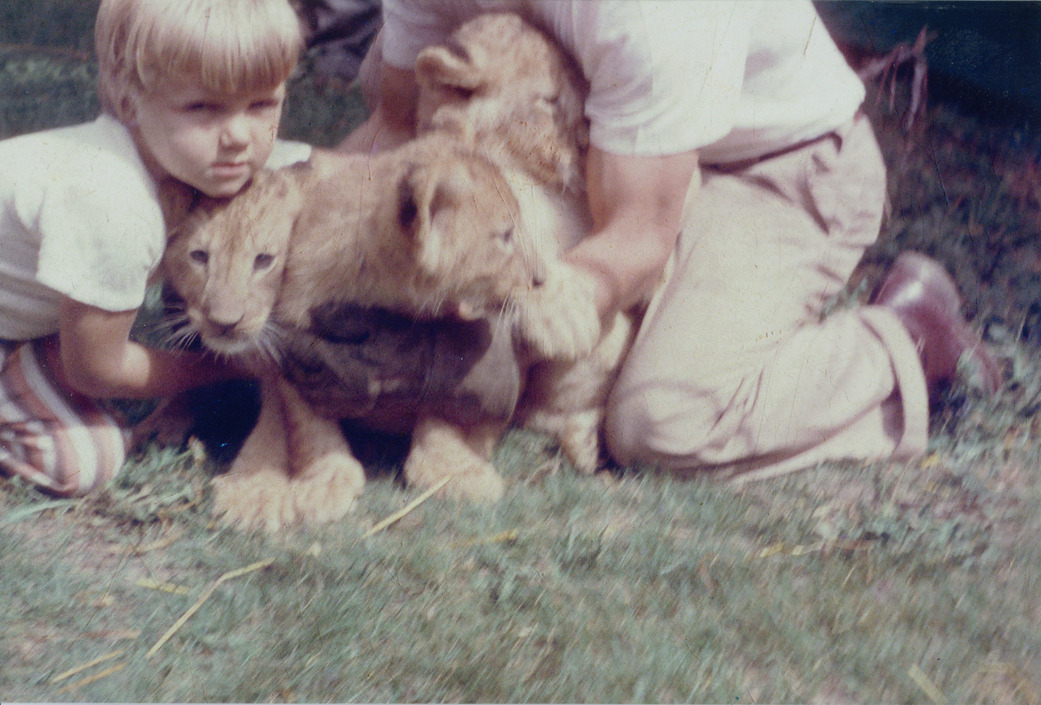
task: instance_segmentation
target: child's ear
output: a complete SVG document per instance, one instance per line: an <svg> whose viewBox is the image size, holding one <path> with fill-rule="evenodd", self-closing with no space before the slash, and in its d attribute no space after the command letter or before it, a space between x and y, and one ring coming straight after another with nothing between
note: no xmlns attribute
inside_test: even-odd
<svg viewBox="0 0 1041 705"><path fill-rule="evenodd" d="M200 193L188 185L174 179L165 179L158 186L158 198L163 216L166 229L168 233L175 231L183 222L197 201Z"/></svg>

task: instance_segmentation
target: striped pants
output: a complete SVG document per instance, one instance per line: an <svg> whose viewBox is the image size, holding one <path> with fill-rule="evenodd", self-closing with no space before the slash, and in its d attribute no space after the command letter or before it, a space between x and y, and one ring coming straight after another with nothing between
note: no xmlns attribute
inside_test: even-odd
<svg viewBox="0 0 1041 705"><path fill-rule="evenodd" d="M107 482L117 474L126 457L128 436L116 413L99 401L61 390L50 378L41 362L44 358L41 339L22 343L0 343L0 472L21 477L49 493L62 497L83 495Z"/></svg>

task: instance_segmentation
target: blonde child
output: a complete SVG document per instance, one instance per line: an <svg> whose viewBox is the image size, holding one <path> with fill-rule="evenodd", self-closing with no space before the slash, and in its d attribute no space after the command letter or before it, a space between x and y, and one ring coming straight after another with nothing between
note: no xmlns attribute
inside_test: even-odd
<svg viewBox="0 0 1041 705"><path fill-rule="evenodd" d="M165 183L184 184L212 197L235 195L261 166L275 167L309 158L307 145L276 141L288 77L300 55L303 43L297 18L286 0L101 0L95 31L103 114L93 122L0 141L0 388L0 469L60 496L81 495L103 484L117 473L125 458L125 430L104 399L161 397L232 376L234 372L196 354L152 349L130 340L130 331L150 280L163 254L166 235L159 194Z"/></svg>

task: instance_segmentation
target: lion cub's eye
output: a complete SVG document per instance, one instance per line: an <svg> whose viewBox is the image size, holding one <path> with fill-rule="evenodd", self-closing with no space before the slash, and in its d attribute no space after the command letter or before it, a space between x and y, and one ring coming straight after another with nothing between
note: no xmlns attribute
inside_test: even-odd
<svg viewBox="0 0 1041 705"><path fill-rule="evenodd" d="M477 92L473 89L457 86L449 87L450 92L457 100L468 101L473 98L476 93Z"/></svg>
<svg viewBox="0 0 1041 705"><path fill-rule="evenodd" d="M454 83L443 82L438 85L446 99L452 101L454 100L466 102L472 99L478 91L474 88L459 85Z"/></svg>
<svg viewBox="0 0 1041 705"><path fill-rule="evenodd" d="M275 256L271 254L264 253L257 255L254 261L254 270L259 271L267 268L271 266L275 260Z"/></svg>
<svg viewBox="0 0 1041 705"><path fill-rule="evenodd" d="M504 231L499 234L499 238L501 242L505 245L512 243L514 232L514 227L509 227Z"/></svg>
<svg viewBox="0 0 1041 705"><path fill-rule="evenodd" d="M189 254L190 259L198 264L205 265L208 263L208 252L204 250L197 249L191 251Z"/></svg>

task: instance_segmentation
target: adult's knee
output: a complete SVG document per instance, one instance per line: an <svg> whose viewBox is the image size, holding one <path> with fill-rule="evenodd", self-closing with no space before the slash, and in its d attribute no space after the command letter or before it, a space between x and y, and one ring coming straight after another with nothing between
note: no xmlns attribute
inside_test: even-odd
<svg viewBox="0 0 1041 705"><path fill-rule="evenodd" d="M720 452L735 429L730 429L725 415L721 415L716 396L712 391L690 386L660 384L628 389L616 389L609 399L604 419L604 437L611 457L623 465L653 465L678 470L719 463Z"/></svg>

